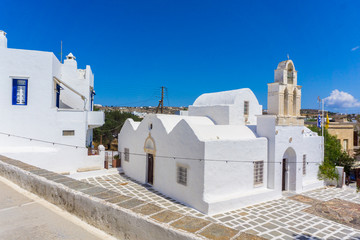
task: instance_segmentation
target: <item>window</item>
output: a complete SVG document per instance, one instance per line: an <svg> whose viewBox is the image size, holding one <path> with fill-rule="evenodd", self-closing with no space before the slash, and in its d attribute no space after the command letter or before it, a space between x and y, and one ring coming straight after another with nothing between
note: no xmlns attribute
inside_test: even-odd
<svg viewBox="0 0 360 240"><path fill-rule="evenodd" d="M244 115L247 116L249 115L249 102L248 101L244 101Z"/></svg>
<svg viewBox="0 0 360 240"><path fill-rule="evenodd" d="M254 164L254 185L259 185L263 184L263 171L264 161L255 161Z"/></svg>
<svg viewBox="0 0 360 240"><path fill-rule="evenodd" d="M129 162L129 148L124 148L124 160L128 162Z"/></svg>
<svg viewBox="0 0 360 240"><path fill-rule="evenodd" d="M27 105L28 84L28 80L20 79L13 79L13 87L12 100L12 104L15 105Z"/></svg>
<svg viewBox="0 0 360 240"><path fill-rule="evenodd" d="M63 130L63 136L74 136L75 135L75 131L73 130Z"/></svg>
<svg viewBox="0 0 360 240"><path fill-rule="evenodd" d="M90 111L93 111L93 107L94 97L96 95L94 90L91 90L90 93L90 100L91 98L90 107Z"/></svg>
<svg viewBox="0 0 360 240"><path fill-rule="evenodd" d="M344 139L343 142L343 150L346 151L348 150L348 139Z"/></svg>
<svg viewBox="0 0 360 240"><path fill-rule="evenodd" d="M187 184L187 168L182 166L178 166L177 169L177 183L181 184L186 186Z"/></svg>
<svg viewBox="0 0 360 240"><path fill-rule="evenodd" d="M60 91L63 90L60 85L56 83L55 94L56 92L56 107L59 108L60 106Z"/></svg>
<svg viewBox="0 0 360 240"><path fill-rule="evenodd" d="M303 157L303 175L306 175L306 164L307 166L306 158L306 154L304 154Z"/></svg>

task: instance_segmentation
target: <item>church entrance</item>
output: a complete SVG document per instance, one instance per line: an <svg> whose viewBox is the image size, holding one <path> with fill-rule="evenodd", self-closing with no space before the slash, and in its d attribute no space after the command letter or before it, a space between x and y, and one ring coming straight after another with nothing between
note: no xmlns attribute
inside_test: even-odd
<svg viewBox="0 0 360 240"><path fill-rule="evenodd" d="M147 154L147 182L152 185L153 185L153 179L154 173L153 175L154 169L154 159L153 154Z"/></svg>
<svg viewBox="0 0 360 240"><path fill-rule="evenodd" d="M282 175L281 173L282 179L281 183L282 185L282 191L296 191L296 154L294 149L290 147L285 151L285 152L282 159Z"/></svg>
<svg viewBox="0 0 360 240"><path fill-rule="evenodd" d="M282 191L285 191L286 189L286 171L287 173L286 159L283 159L282 164Z"/></svg>

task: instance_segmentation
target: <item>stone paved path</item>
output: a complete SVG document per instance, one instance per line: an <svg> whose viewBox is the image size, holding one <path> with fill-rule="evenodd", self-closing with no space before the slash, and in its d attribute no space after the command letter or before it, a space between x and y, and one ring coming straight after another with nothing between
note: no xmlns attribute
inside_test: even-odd
<svg viewBox="0 0 360 240"><path fill-rule="evenodd" d="M132 198L141 200L172 211L186 215L190 217L196 217L216 223L220 223L226 226L263 237L269 239L360 239L360 230L305 212L304 210L312 206L306 197L304 201L292 199L287 197L243 208L225 213L212 216L205 215L170 198L165 196L148 186L139 183L123 175L115 174L106 176L84 179L83 181L115 191ZM355 193L353 189L322 188L317 190L307 192L302 195L310 198L322 201L326 201L336 198L360 204L360 195Z"/></svg>

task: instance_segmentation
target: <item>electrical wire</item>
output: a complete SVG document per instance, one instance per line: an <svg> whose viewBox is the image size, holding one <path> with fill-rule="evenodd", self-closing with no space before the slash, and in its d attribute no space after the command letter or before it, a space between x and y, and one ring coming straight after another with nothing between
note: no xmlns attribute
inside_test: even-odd
<svg viewBox="0 0 360 240"><path fill-rule="evenodd" d="M0 134L5 135L7 135L9 137L15 137L25 139L32 141L35 141L44 143L48 143L54 145L58 145L70 147L79 148L87 149L87 147L85 147L74 145L59 143L54 142L50 141L43 140L34 138L25 137L17 135L1 132L0 133Z"/></svg>
<svg viewBox="0 0 360 240"><path fill-rule="evenodd" d="M196 161L204 161L213 162L223 162L230 163L228 162L241 163L254 163L259 161L239 161L235 160L217 159L213 159L195 158L184 157L170 156L166 156L156 155L156 157L161 158L167 158L176 160L177 159L187 160ZM121 153L126 154L140 156L147 156L147 154L144 154L125 152L118 151L120 155ZM261 161L263 161L263 163L274 163L274 164L278 163L282 164L282 161L278 162L266 162L262 160L258 160ZM304 162L290 161L286 161L286 163L300 163L302 164ZM310 163L321 164L318 162L311 162L307 161L306 163L308 164Z"/></svg>
<svg viewBox="0 0 360 240"><path fill-rule="evenodd" d="M218 159L214 159L194 158L186 157L170 156L166 156L156 155L156 157L163 158L174 159L174 160L178 159L194 161L215 162L223 162L230 163L228 162L237 163L252 163L254 164L259 161L240 161L234 160ZM20 136L2 132L0 132L0 134L5 135L9 137L15 137L25 139L32 141L35 141L44 143L48 143L54 145L58 145L77 148L85 149L89 149L86 147L78 146L74 145L59 143L48 141L32 138ZM121 153L126 154L140 156L146 157L147 155L148 154L144 154L125 152L118 151L120 155ZM282 161L278 162L270 162L261 160L265 164L275 164L277 163L282 164ZM300 162L294 161L296 162L290 161L292 162L288 161L285 163L302 163L304 162ZM311 162L308 161L305 163L310 164L308 163L321 164L318 162Z"/></svg>

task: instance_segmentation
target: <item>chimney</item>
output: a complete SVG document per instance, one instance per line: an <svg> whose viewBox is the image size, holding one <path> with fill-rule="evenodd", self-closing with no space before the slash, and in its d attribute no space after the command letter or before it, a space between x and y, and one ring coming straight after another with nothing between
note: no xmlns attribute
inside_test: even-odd
<svg viewBox="0 0 360 240"><path fill-rule="evenodd" d="M6 32L5 32L1 30L0 31L0 48L7 48L7 43Z"/></svg>
<svg viewBox="0 0 360 240"><path fill-rule="evenodd" d="M74 59L76 59L74 55L71 53L69 53L66 57L66 59L64 61L64 65L70 66L74 66L76 70L77 68L77 61Z"/></svg>

